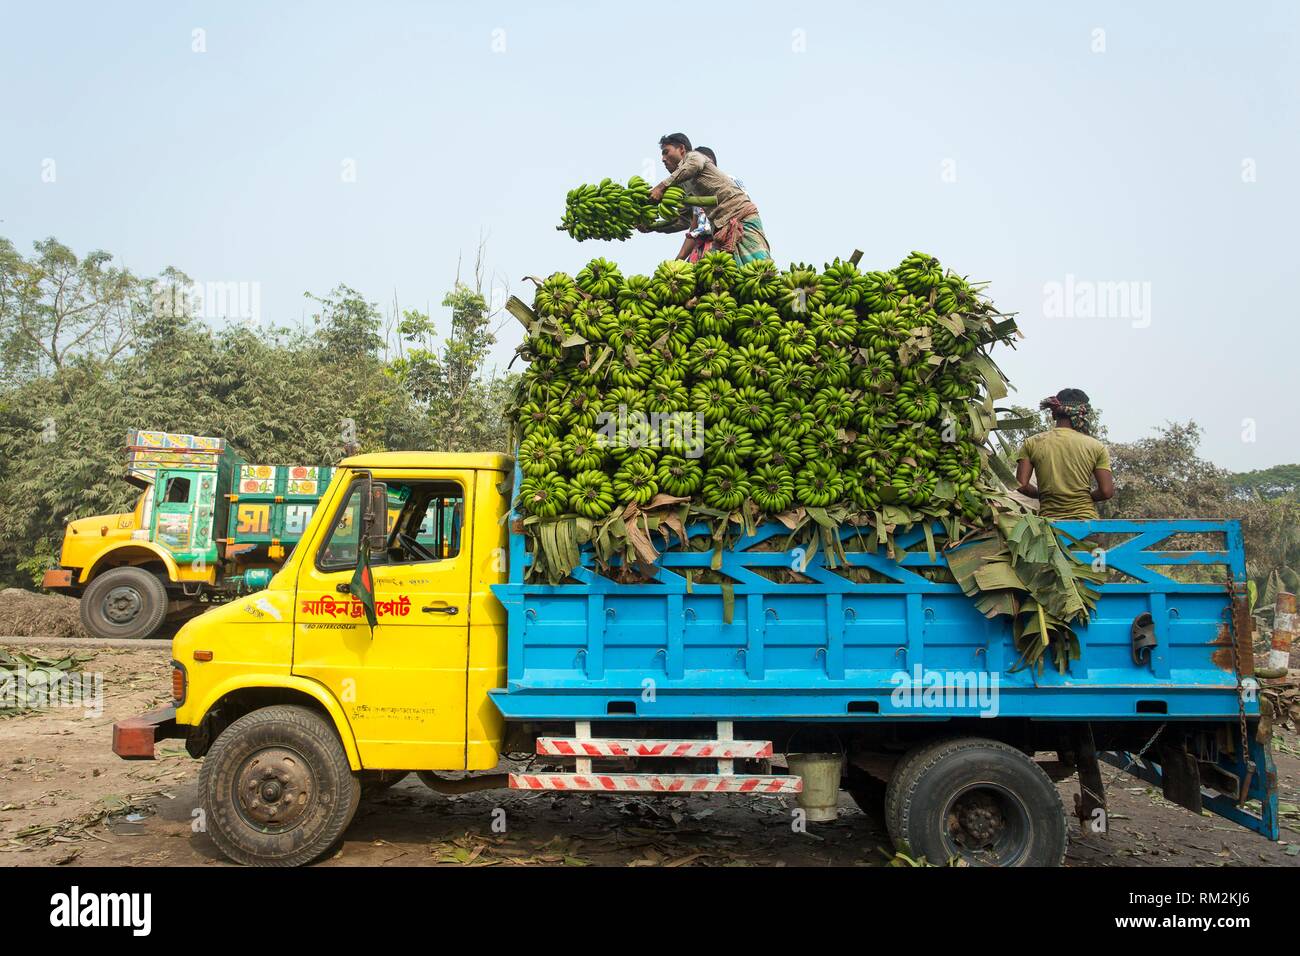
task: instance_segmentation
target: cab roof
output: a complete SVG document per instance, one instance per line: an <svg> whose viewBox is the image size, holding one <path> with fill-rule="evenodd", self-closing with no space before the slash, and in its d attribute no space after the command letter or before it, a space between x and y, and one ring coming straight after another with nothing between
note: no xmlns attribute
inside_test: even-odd
<svg viewBox="0 0 1300 956"><path fill-rule="evenodd" d="M510 455L494 452L476 452L464 453L421 451L384 451L357 455L342 459L339 467L364 468L398 468L427 469L444 468L488 470L507 472L513 471L514 460Z"/></svg>

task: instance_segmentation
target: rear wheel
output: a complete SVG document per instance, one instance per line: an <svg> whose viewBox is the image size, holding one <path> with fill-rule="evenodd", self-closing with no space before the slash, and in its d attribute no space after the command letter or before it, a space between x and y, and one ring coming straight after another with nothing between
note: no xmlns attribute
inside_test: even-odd
<svg viewBox="0 0 1300 956"><path fill-rule="evenodd" d="M83 628L94 637L135 639L148 638L157 632L167 612L168 600L164 585L155 575L144 569L131 566L109 569L93 579L80 599L80 618Z"/></svg>
<svg viewBox="0 0 1300 956"><path fill-rule="evenodd" d="M199 787L209 832L219 849L230 859L247 865L292 866L313 862L339 841L358 808L362 785L350 769L347 756L333 728L315 712L302 706L278 705L254 711L236 720L218 737L201 766Z"/></svg>
<svg viewBox="0 0 1300 956"><path fill-rule="evenodd" d="M897 848L939 866L956 857L976 866L1057 866L1063 861L1067 844L1067 825L1064 804L1047 774L1023 752L998 741L979 738L959 738L927 744L914 750L897 765L888 787L885 808L887 828Z"/></svg>

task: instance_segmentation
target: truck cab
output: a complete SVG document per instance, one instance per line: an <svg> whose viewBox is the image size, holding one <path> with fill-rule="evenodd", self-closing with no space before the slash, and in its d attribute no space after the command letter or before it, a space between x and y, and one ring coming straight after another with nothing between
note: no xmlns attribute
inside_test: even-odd
<svg viewBox="0 0 1300 956"><path fill-rule="evenodd" d="M173 640L173 707L115 728L115 750L122 756L152 757L155 739L183 736L192 755L205 756L202 789L235 787L236 802L214 801L209 809L213 838L233 858L251 862L276 854L280 844L301 848L305 831L314 834L311 846L350 820L366 773L490 769L498 763L504 723L487 693L505 680L505 611L489 589L505 580L512 459L505 455L386 452L344 459L301 540L265 589L233 600L184 625ZM363 540L369 540L376 619L373 630L351 586ZM293 746L263 746L270 735ZM310 768L293 754L306 748Z"/></svg>

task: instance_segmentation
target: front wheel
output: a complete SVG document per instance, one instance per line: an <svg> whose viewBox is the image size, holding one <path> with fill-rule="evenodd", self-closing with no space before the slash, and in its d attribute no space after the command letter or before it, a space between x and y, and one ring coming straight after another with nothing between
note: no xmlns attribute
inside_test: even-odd
<svg viewBox="0 0 1300 956"><path fill-rule="evenodd" d="M315 712L302 706L278 705L254 711L236 720L219 736L202 764L199 786L209 832L220 851L237 863L265 866L297 866L317 860L339 840L353 818L360 800L361 784L351 770L344 750L333 728Z"/></svg>
<svg viewBox="0 0 1300 956"><path fill-rule="evenodd" d="M168 602L166 590L158 577L143 568L124 566L105 571L92 580L80 599L80 618L83 628L95 638L143 639L153 636L161 625L167 612Z"/></svg>
<svg viewBox="0 0 1300 956"><path fill-rule="evenodd" d="M1067 822L1063 802L1047 774L1024 753L999 741L979 738L957 738L923 745L906 756L896 767L886 792L886 825L897 848L938 866L957 858L975 866L1060 866L1067 848Z"/></svg>

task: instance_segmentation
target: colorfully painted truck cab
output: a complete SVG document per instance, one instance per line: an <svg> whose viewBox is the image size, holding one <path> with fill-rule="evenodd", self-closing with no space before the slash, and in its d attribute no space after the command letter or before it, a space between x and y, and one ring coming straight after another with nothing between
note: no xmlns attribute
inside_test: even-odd
<svg viewBox="0 0 1300 956"><path fill-rule="evenodd" d="M776 526L762 525L715 556L705 526L687 528L688 544L664 550L645 576L598 565L589 550L562 584L529 582L531 551L509 507L519 477L503 455L385 452L344 459L297 546L264 590L236 598L188 623L173 640L173 707L116 724L113 749L124 758L150 758L157 740L177 736L203 764L199 783L211 837L228 857L249 864L299 864L316 859L340 839L363 795L412 772L443 793L493 787L618 792L796 794L801 805L832 815L840 784L868 812L883 814L894 842L934 861L955 857L991 865L1059 865L1066 849L1066 812L1053 780L1080 777L1079 820L1095 828L1105 809L1100 759L1161 785L1167 798L1198 813L1203 807L1277 839L1277 787L1271 756L1258 737L1240 529L1234 522L1072 522L1060 529L1079 541L1094 533L1123 539L1107 549L1113 573L1065 673L1019 667L1010 626L981 616L947 573L945 552L930 554L920 531L899 538L892 556L846 540L844 567L782 547ZM505 753L534 751L537 767L447 782L439 771L492 771ZM1220 542L1207 550L1164 550L1166 540L1187 535ZM373 628L358 586L366 551L374 602ZM838 764L814 774L811 750ZM783 753L791 770L771 765Z"/></svg>

